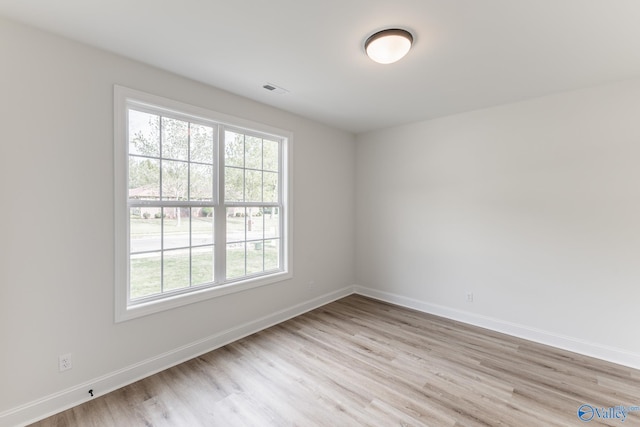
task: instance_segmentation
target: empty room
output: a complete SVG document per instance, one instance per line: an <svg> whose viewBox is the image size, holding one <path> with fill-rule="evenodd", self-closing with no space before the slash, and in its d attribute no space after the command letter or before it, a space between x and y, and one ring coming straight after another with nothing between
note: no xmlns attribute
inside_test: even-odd
<svg viewBox="0 0 640 427"><path fill-rule="evenodd" d="M640 24L638 0L404 0L302 1L0 0L0 190L2 199L0 289L0 426L503 426L640 425Z"/></svg>

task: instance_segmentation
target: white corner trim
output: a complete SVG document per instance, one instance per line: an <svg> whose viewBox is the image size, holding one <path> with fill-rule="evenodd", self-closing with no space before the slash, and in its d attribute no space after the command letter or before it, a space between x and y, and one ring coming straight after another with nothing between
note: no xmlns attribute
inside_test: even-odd
<svg viewBox="0 0 640 427"><path fill-rule="evenodd" d="M355 285L355 293L397 305L457 321L503 333L520 338L607 361L640 370L640 355L616 348L550 332L535 328L469 312L426 302L396 294Z"/></svg>
<svg viewBox="0 0 640 427"><path fill-rule="evenodd" d="M113 372L20 406L0 413L0 427L24 426L65 410L159 372L267 328L354 293L354 286L349 286L342 289L322 295L307 301L210 336ZM91 388L95 394L93 398L87 394Z"/></svg>

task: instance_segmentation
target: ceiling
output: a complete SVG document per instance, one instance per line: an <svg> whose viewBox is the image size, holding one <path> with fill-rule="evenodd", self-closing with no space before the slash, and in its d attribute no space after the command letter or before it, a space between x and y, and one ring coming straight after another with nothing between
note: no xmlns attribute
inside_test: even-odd
<svg viewBox="0 0 640 427"><path fill-rule="evenodd" d="M640 0L411 0L189 0L171 1L143 0L0 0L0 14L41 28L327 124L356 133L422 120L627 78L640 77ZM368 35L386 27L403 27L415 34L414 48L397 64L379 65L365 57L363 44ZM261 88L267 82L289 91L278 95Z"/></svg>

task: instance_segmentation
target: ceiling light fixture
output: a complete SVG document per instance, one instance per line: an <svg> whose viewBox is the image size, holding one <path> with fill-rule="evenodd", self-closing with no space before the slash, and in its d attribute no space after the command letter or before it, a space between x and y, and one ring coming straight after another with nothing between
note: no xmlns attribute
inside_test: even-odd
<svg viewBox="0 0 640 427"><path fill-rule="evenodd" d="M389 64L398 61L408 53L413 43L413 37L411 33L405 30L393 28L395 29L387 29L377 32L369 37L365 43L365 50L368 56L374 61L383 64Z"/></svg>

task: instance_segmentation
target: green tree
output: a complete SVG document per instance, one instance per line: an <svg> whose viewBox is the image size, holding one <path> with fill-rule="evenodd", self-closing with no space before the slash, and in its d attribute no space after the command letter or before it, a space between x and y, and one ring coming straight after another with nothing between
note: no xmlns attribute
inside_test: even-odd
<svg viewBox="0 0 640 427"><path fill-rule="evenodd" d="M154 115L130 109L129 174L130 196L145 199L169 201L204 200L213 200L213 127L191 123L187 121ZM180 226L181 210L176 208L174 212Z"/></svg>
<svg viewBox="0 0 640 427"><path fill-rule="evenodd" d="M279 146L278 142L228 131L225 135L225 197L226 201L271 202L278 202L277 188L278 184L279 156Z"/></svg>

